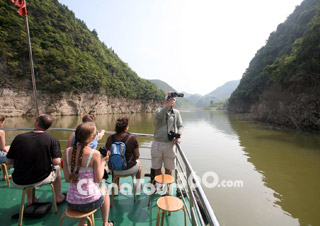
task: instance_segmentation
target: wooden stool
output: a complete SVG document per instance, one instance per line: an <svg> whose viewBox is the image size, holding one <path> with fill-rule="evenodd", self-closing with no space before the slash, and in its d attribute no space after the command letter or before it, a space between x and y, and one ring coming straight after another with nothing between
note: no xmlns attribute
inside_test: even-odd
<svg viewBox="0 0 320 226"><path fill-rule="evenodd" d="M134 183L134 178L136 174L136 171L134 174L128 175L113 175L113 178L112 183L115 184L117 180L118 179L122 177L126 177L131 176L132 178L133 191L134 195L134 203L136 200L136 195L135 193L136 191ZM112 186L112 190L111 188L112 192L110 206L111 209L113 207L114 191L115 193L114 189L115 189L113 185Z"/></svg>
<svg viewBox="0 0 320 226"><path fill-rule="evenodd" d="M160 216L161 214L161 225L163 226L164 222L164 216L165 212L175 212L179 210L183 209L184 212L185 226L187 226L186 211L184 207L183 202L178 198L171 196L165 196L158 199L157 204L158 208L157 221L156 225L159 226ZM162 209L162 214L160 213L161 211Z"/></svg>
<svg viewBox="0 0 320 226"><path fill-rule="evenodd" d="M9 177L7 168L6 163L1 163L1 168L2 166L4 176L6 176L7 180L8 188L10 185L10 178Z"/></svg>
<svg viewBox="0 0 320 226"><path fill-rule="evenodd" d="M152 184L156 184L154 183L156 182L160 184L166 184L168 187L167 189L169 190L169 185L174 182L174 180L173 176L166 174L162 175L157 175L152 182ZM152 194L150 194L148 204L148 206L150 206L151 198Z"/></svg>
<svg viewBox="0 0 320 226"><path fill-rule="evenodd" d="M73 219L77 219L86 218L88 221L90 226L94 226L95 224L94 217L94 213L95 213L97 209L94 210L90 212L82 212L73 210L68 207L67 208L63 214L60 219L60 226L62 226L62 224L64 217L67 217Z"/></svg>
<svg viewBox="0 0 320 226"><path fill-rule="evenodd" d="M33 191L32 198L34 203L35 199L35 187L33 186L30 187L27 187L23 189L21 201L20 207L19 218L19 226L23 226L22 225L24 210L24 204L25 194L27 190L32 189ZM50 183L50 184L52 191L53 200L54 204L55 211L56 215L58 211L57 208L56 197L53 183Z"/></svg>

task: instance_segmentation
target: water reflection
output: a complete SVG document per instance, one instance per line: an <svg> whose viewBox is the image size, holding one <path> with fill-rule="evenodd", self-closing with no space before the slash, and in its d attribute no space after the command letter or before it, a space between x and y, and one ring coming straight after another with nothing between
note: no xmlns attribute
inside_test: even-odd
<svg viewBox="0 0 320 226"><path fill-rule="evenodd" d="M204 111L198 110L196 111L189 111L181 112L181 114L184 124L184 126L188 126L191 123L201 123L205 122L209 125L213 127L223 133L227 135L234 135L235 133L231 127L229 121L228 114L222 111Z"/></svg>
<svg viewBox="0 0 320 226"><path fill-rule="evenodd" d="M252 163L258 171L264 175L263 180L266 186L275 191L274 196L276 201L273 204L281 206L282 209L294 218L298 219L300 225L318 225L320 221L319 210L320 212L320 183L319 179L320 171L320 141L319 134L298 133L291 131L279 131L263 128L251 123L235 121L231 119L231 126L238 134L241 145L248 156L248 161Z"/></svg>

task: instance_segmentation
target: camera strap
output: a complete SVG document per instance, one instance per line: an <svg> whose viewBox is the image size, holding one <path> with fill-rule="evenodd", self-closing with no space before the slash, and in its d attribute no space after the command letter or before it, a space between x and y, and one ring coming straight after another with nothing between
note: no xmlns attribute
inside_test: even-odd
<svg viewBox="0 0 320 226"><path fill-rule="evenodd" d="M176 120L174 111L172 108L172 114L173 112L172 116L173 114L173 132L176 132L175 120ZM169 110L166 114L166 119L167 131L167 135L169 133L168 126L168 118L170 113L168 112L170 112Z"/></svg>

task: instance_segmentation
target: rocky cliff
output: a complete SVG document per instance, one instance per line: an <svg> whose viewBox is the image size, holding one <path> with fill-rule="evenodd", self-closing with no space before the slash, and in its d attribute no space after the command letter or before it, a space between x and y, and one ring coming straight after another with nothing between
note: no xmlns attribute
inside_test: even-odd
<svg viewBox="0 0 320 226"><path fill-rule="evenodd" d="M159 102L140 100L133 100L121 98L115 98L100 94L85 93L79 94L66 93L52 94L38 92L38 98L39 112L54 115L80 115L88 113L101 114L128 113L153 112L163 104ZM32 91L18 91L4 88L0 90L0 114L7 116L20 116L35 115L36 113L34 99Z"/></svg>

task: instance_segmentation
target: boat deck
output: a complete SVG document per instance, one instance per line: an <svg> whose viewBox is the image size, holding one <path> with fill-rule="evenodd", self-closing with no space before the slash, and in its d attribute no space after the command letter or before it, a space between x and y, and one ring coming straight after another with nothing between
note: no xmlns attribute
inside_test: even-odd
<svg viewBox="0 0 320 226"><path fill-rule="evenodd" d="M156 221L158 209L156 203L157 199L161 196L157 195L153 195L150 207L148 207L148 200L149 196L143 193L136 196L136 202L133 201L133 195L126 195L120 194L114 198L113 208L110 208L109 220L113 220L116 225L156 225ZM18 225L18 219L11 219L11 216L19 212L22 193L22 190L14 188L11 183L9 188L6 181L3 181L3 174L0 170L0 198L1 202L0 209L0 225L10 226L11 225ZM54 208L53 206L46 216L40 219L23 218L23 225L59 225L60 218L66 207L66 202L58 206L58 213L54 214ZM173 212L171 216L165 215L164 224L177 226L180 225L184 225L184 215L182 209L181 211ZM52 193L50 185L45 185L36 190L36 195L40 198L39 202L52 202ZM101 212L97 211L95 214L95 221L96 225L102 225L102 219ZM62 225L77 225L77 220L73 219L65 218ZM132 184L131 177L121 178L120 184L125 183ZM63 177L62 192L67 192L69 184L65 182ZM192 225L187 216L188 225ZM8 174L12 174L12 169L10 169ZM149 178L145 178L147 182ZM108 180L110 183L110 176Z"/></svg>

